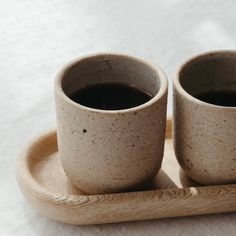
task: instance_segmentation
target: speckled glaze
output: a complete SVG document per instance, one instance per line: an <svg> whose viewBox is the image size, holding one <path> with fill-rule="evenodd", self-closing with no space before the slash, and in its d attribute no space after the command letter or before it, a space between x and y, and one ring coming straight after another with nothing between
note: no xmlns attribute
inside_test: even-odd
<svg viewBox="0 0 236 236"><path fill-rule="evenodd" d="M75 186L87 193L93 194L98 193L104 193L124 191L139 187L154 178L161 166L163 156L166 116L167 90L167 79L161 69L154 67L139 59L125 55L113 54L98 54L81 58L69 64L59 73L55 81L55 97L57 121L57 133L59 150L61 162L65 172ZM86 107L74 102L68 97L81 87L88 85L106 82L110 81L132 84L145 90L155 95L150 101L139 106L128 109L115 111L101 110Z"/></svg>
<svg viewBox="0 0 236 236"><path fill-rule="evenodd" d="M174 143L175 153L179 163L188 176L202 184L215 184L236 183L236 107L228 107L209 104L199 100L194 97L200 93L223 89L226 90L236 91L236 51L213 51L196 56L187 61L180 67L174 80Z"/></svg>

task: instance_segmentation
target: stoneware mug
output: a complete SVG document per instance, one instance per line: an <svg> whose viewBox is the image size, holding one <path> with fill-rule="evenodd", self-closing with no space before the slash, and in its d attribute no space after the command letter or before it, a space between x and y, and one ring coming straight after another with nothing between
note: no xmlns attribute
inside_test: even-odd
<svg viewBox="0 0 236 236"><path fill-rule="evenodd" d="M165 75L161 69L153 66L140 59L125 55L106 53L108 54L98 54L80 58L69 64L58 74L55 83L55 97L57 124L57 130L58 146L61 163L66 174L73 184L86 193L94 194L124 191L134 189L152 180L156 175L161 166L162 161L165 135L167 95L167 80ZM148 92L154 96L147 102L138 106L127 109L119 110L103 110L87 107L75 102L70 99L73 94L81 88L91 85L104 83L110 82L121 83L134 86Z"/></svg>
<svg viewBox="0 0 236 236"><path fill-rule="evenodd" d="M188 60L181 65L174 80L174 110L173 114L174 126L174 143L175 153L180 165L187 175L198 182L204 184L215 184L236 183L236 107L231 105L235 102L236 86L236 51L212 51L196 56ZM227 98L224 96L218 98L218 101L212 102L217 97L211 97L212 101L203 99L205 93L205 98L210 99L210 96L219 96L223 91L235 96L228 101L230 106L221 103Z"/></svg>

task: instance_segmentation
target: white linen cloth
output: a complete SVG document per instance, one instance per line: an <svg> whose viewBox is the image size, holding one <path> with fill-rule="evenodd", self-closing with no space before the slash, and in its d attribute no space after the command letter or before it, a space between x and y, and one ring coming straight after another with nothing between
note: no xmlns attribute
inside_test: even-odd
<svg viewBox="0 0 236 236"><path fill-rule="evenodd" d="M76 57L89 53L104 51L115 51L141 57L155 64L159 64L167 74L170 82L169 98L172 97L171 82L177 67L184 59L203 51L215 49L235 49L236 43L236 1L222 0L203 1L183 0L158 0L154 1L140 0L121 0L117 1L101 0L89 0L85 1L65 0L38 1L32 0L18 1L14 0L0 0L0 166L0 236L11 235L97 235L160 235L193 235L236 235L236 213L207 216L188 217L149 221L93 226L71 226L52 221L37 213L24 199L17 186L15 179L15 159L26 143L34 136L44 130L55 126L55 117L53 91L53 82L56 72L67 62ZM168 115L172 112L171 98L168 107Z"/></svg>

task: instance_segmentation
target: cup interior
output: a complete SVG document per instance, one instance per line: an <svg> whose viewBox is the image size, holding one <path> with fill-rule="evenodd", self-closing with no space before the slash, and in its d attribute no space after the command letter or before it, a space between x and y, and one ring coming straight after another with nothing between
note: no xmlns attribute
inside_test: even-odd
<svg viewBox="0 0 236 236"><path fill-rule="evenodd" d="M70 98L79 90L85 87L98 84L107 83L118 83L128 85L134 87L143 91L153 97L159 92L161 84L159 76L156 70L151 66L139 59L124 55L104 54L100 54L84 58L83 58L73 63L65 70L63 74L61 83L62 89L66 95Z"/></svg>
<svg viewBox="0 0 236 236"><path fill-rule="evenodd" d="M226 91L236 93L236 52L226 51L222 52L217 52L207 53L196 57L184 64L181 68L179 72L179 82L183 89L188 93L197 99L201 94L205 94L211 92Z"/></svg>

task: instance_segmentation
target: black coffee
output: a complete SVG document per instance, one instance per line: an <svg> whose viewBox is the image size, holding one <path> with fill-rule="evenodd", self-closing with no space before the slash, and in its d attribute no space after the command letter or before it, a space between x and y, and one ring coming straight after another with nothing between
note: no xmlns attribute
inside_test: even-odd
<svg viewBox="0 0 236 236"><path fill-rule="evenodd" d="M236 106L236 92L232 91L222 90L218 90L220 91L213 91L202 93L195 97L205 102L217 105L223 106L227 106L232 107Z"/></svg>
<svg viewBox="0 0 236 236"><path fill-rule="evenodd" d="M85 87L80 89L70 97L72 100L82 105L93 108L107 110L116 110L125 109L137 106L147 102L153 97L150 94L135 87L119 83L101 83L103 84L98 84Z"/></svg>

